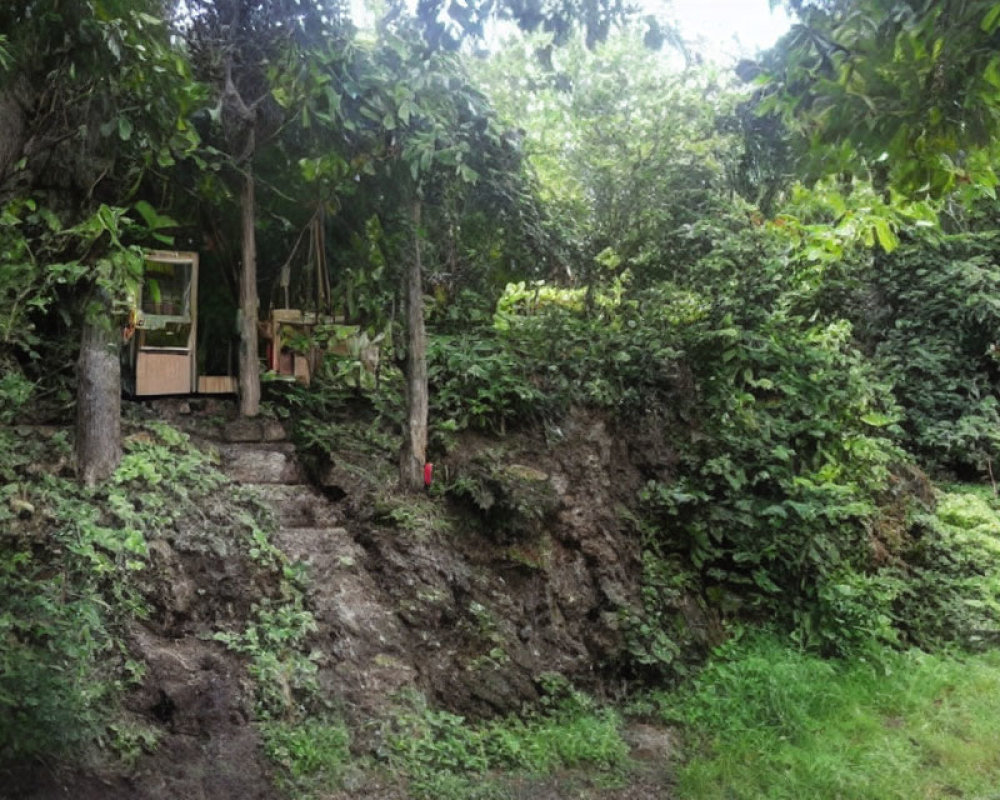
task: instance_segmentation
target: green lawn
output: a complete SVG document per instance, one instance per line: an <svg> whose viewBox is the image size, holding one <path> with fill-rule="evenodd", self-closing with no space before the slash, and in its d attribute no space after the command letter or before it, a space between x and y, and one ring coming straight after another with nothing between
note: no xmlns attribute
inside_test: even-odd
<svg viewBox="0 0 1000 800"><path fill-rule="evenodd" d="M863 661L833 662L795 650L764 634L727 647L685 695L661 696L665 716L688 727L686 760L677 773L679 798L832 798L877 800L927 798L1000 798L1000 652L969 656L929 655L917 652L886 654L878 664Z"/></svg>

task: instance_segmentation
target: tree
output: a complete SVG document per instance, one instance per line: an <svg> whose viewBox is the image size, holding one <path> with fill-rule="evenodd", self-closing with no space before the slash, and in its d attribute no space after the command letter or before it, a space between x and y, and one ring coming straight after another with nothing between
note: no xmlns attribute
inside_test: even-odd
<svg viewBox="0 0 1000 800"><path fill-rule="evenodd" d="M428 396L423 278L424 268L423 250L427 232L424 204L438 205L451 188L463 191L494 171L496 163L504 164L506 144L484 96L473 88L455 55L440 51L426 53L415 38L385 32L374 63L386 72L373 75L361 114L379 121L385 145L385 170L390 183L396 187L398 202L407 210L410 246L402 283L406 320L406 387L407 409L400 460L400 484L413 492L423 487L428 431Z"/></svg>
<svg viewBox="0 0 1000 800"><path fill-rule="evenodd" d="M744 74L764 86L757 104L758 112L778 114L797 141L805 173L813 179L828 174L871 177L878 187L890 187L910 197L939 197L958 191L968 197L993 196L997 180L993 165L997 135L1000 125L1000 4L985 0L789 0L800 21L758 65L744 65Z"/></svg>
<svg viewBox="0 0 1000 800"><path fill-rule="evenodd" d="M172 51L156 0L140 3L106 0L65 4L49 0L31 0L0 10L0 29L8 31L7 70L0 85L0 105L5 111L0 124L0 204L13 214L11 204L33 194L39 201L14 219L25 227L13 238L49 237L59 231L60 246L50 255L75 260L82 269L63 269L63 279L72 278L79 305L81 337L78 364L77 446L79 475L88 485L101 480L115 468L120 454L119 406L120 382L116 320L117 303L127 291L132 259L120 235L125 213L113 207L134 192L149 169L172 160L176 154L189 149L198 138L183 119L198 88L191 82L186 62ZM30 258L23 262L38 287L49 283L43 274L53 266ZM50 207L40 216L40 204Z"/></svg>
<svg viewBox="0 0 1000 800"><path fill-rule="evenodd" d="M630 25L591 50L570 42L553 60L552 69L536 62L532 53L540 46L537 38L510 42L482 71L501 114L526 128L524 148L574 266L574 277L589 283L609 268L619 272L631 268L636 279L648 283L697 258L700 245L689 229L710 217L719 217L730 204L733 138L719 132L717 119L734 103L734 87L711 69L674 69L660 54L644 46L642 30Z"/></svg>
<svg viewBox="0 0 1000 800"><path fill-rule="evenodd" d="M489 24L495 21L510 22L523 31L531 33L540 32L550 34L552 45L561 46L567 43L575 31L582 30L588 47L604 40L614 25L635 12L623 0L557 0L545 4L518 0L481 0L477 2L450 2L446 0L420 0L416 7L418 25L430 49L457 50L464 41L482 39ZM405 4L399 0L391 0L385 19L391 22L404 14ZM659 29L654 17L647 17L646 21L651 34L656 34Z"/></svg>
<svg viewBox="0 0 1000 800"><path fill-rule="evenodd" d="M341 22L341 8L338 2L308 2L297 0L201 0L181 4L179 11L188 25L187 38L197 73L215 89L222 124L225 153L239 184L241 220L241 261L239 283L239 382L240 414L251 417L259 413L260 391L257 326L259 313L256 222L257 214L255 159L292 114L275 97L284 75L294 73L294 64L304 48L318 43Z"/></svg>
<svg viewBox="0 0 1000 800"><path fill-rule="evenodd" d="M404 291L407 302L407 416L400 466L400 484L413 492L423 486L423 463L426 456L428 395L425 334L422 303L422 267L419 235L423 197L429 181L439 170L451 171L459 181L474 184L481 175L467 162L477 150L474 142L490 140L499 144L499 132L490 129L488 115L475 120L481 99L458 80L442 80L435 70L443 53L457 49L463 41L482 39L489 20L508 20L527 31L544 30L553 34L552 44L565 44L573 31L583 29L588 46L604 39L613 23L626 17L626 9L619 0L566 0L548 7L493 0L476 3L446 3L442 0L420 0L416 18L407 18L402 2L391 2L380 26L384 36L390 37L389 50L409 68L399 70L409 81L393 86L395 105L384 119L396 143L395 148L413 182L412 218L416 236ZM411 43L411 56L390 40L393 34ZM406 95L411 87L419 87L423 94Z"/></svg>

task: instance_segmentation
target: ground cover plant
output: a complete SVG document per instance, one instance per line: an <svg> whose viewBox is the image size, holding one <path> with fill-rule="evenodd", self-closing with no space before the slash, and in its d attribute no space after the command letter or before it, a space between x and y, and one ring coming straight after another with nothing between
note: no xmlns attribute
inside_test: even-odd
<svg viewBox="0 0 1000 800"><path fill-rule="evenodd" d="M406 779L410 795L419 799L463 800L467 798L504 798L510 796L503 783L518 774L534 779L565 769L582 768L611 786L625 781L629 767L628 747L622 737L622 718L614 709L597 705L593 699L572 688L560 675L550 675L546 683L548 692L537 710L526 714L477 723L445 711L429 708L420 696L407 697L383 729L384 755L391 767Z"/></svg>
<svg viewBox="0 0 1000 800"><path fill-rule="evenodd" d="M874 657L832 661L801 650L771 631L744 631L720 649L690 686L674 695L658 695L664 720L683 726L686 741L685 758L677 773L679 798L842 798L849 800L896 798L994 797L1000 777L1000 757L995 744L1000 736L1000 658L995 651L977 655L880 650Z"/></svg>
<svg viewBox="0 0 1000 800"><path fill-rule="evenodd" d="M147 616L150 605L142 590L141 573L148 567L148 541L170 529L224 482L206 455L191 445L186 436L162 423L150 422L137 428L126 441L126 452L111 481L96 490L79 487L69 470L71 448L67 432L55 429L42 436L33 429L0 428L3 454L0 471L3 481L0 521L4 527L0 548L0 764L45 754L58 754L96 742L115 743L115 709L122 692L142 678L144 666L131 655L124 636L130 621Z"/></svg>

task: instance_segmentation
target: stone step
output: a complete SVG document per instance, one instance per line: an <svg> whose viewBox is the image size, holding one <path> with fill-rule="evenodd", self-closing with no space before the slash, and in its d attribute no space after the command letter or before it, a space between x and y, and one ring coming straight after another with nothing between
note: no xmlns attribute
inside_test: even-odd
<svg viewBox="0 0 1000 800"><path fill-rule="evenodd" d="M400 622L391 599L386 596L363 566L366 552L344 528L281 528L275 536L274 543L293 561L303 563L308 570L309 584L308 595L317 618L325 626L351 639L349 646L356 653L372 648L381 649L389 642L400 642Z"/></svg>
<svg viewBox="0 0 1000 800"><path fill-rule="evenodd" d="M324 528L335 527L343 521L340 510L327 500L325 496L311 485L303 484L263 483L265 484L247 484L277 516L280 525L284 528Z"/></svg>
<svg viewBox="0 0 1000 800"><path fill-rule="evenodd" d="M303 562L322 570L352 567L361 562L365 555L364 549L356 543L346 528L336 527L320 527L316 528L296 527L281 527L275 535L274 542L290 559Z"/></svg>
<svg viewBox="0 0 1000 800"><path fill-rule="evenodd" d="M304 481L305 475L296 457L294 445L286 442L265 444L220 444L218 448L220 455L222 469L235 481L246 484L298 484Z"/></svg>
<svg viewBox="0 0 1000 800"><path fill-rule="evenodd" d="M221 433L223 440L230 443L253 443L282 442L287 440L287 434L283 425L278 420L257 418L238 418L223 425Z"/></svg>

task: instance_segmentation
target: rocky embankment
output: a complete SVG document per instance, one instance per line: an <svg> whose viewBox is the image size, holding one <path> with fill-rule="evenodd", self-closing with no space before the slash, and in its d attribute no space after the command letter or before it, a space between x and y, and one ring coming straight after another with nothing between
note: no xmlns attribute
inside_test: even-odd
<svg viewBox="0 0 1000 800"><path fill-rule="evenodd" d="M308 574L306 602L318 625L310 645L317 654L321 692L350 722L357 751L377 749L377 721L401 689L417 689L432 703L469 716L515 712L538 697L542 676L555 672L600 695L615 691L627 647L622 609L639 608L642 562L636 535L622 513L646 478L670 471L670 455L639 437L621 437L597 417L580 416L540 436L513 436L501 442L470 439L437 467L438 475L463 488L448 499L404 498L333 456L307 473L283 427L274 420L227 420L232 411L215 401L161 402L144 411L166 417L203 446L214 448L236 491L257 497L253 513L274 514L277 524L272 543ZM150 542L151 562L146 579L155 612L132 629L132 653L147 665L143 684L127 698L127 712L158 730L157 745L124 774L96 776L52 770L12 796L31 798L251 799L276 797L251 719L253 705L244 662L210 637L214 631L242 629L255 602L275 591L270 578L232 544L204 534L213 515L233 511L220 497L219 508L205 507L205 520L192 520L189 528ZM696 638L711 639L715 624L694 602L678 608ZM640 725L633 733L638 747L662 761L667 739ZM359 787L354 797L396 797L393 791ZM663 796L639 790L599 796Z"/></svg>

